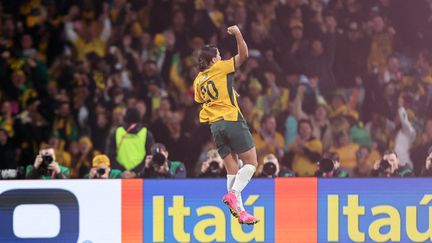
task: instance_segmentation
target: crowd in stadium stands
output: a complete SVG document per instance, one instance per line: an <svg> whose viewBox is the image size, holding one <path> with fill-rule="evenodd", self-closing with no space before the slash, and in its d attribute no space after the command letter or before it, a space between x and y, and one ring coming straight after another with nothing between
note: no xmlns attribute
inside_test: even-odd
<svg viewBox="0 0 432 243"><path fill-rule="evenodd" d="M249 58L235 74L235 85L243 115L251 129L258 153L259 163L256 176L267 177L313 176L342 177L393 176L432 176L432 0L130 0L15 0L0 2L0 178L144 178L224 177L223 162L217 152L208 127L199 125L198 113L200 108L194 101L192 83L198 71L196 58L200 48L207 44L217 45L224 60L238 53L235 40L226 33L227 26L237 24L244 35L249 48Z"/></svg>

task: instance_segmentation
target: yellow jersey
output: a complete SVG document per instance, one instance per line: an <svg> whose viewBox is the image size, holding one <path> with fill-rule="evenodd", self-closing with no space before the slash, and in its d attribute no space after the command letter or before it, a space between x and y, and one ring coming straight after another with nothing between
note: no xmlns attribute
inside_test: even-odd
<svg viewBox="0 0 432 243"><path fill-rule="evenodd" d="M329 149L329 152L334 152L338 154L339 156L340 162L340 166L350 170L354 169L357 165L357 161L356 154L360 146L357 144L350 144L341 147L337 147L333 146Z"/></svg>
<svg viewBox="0 0 432 243"><path fill-rule="evenodd" d="M292 163L292 170L299 176L314 176L315 173L317 168L316 161L311 161L311 160L304 152L304 150L298 150L295 143L293 143L288 146L288 150L294 152L294 157ZM322 151L323 147L321 141L317 139L312 139L306 142L305 142L304 146L310 151L316 153L322 154Z"/></svg>
<svg viewBox="0 0 432 243"><path fill-rule="evenodd" d="M195 101L202 104L202 108L199 115L200 123L204 123L211 124L219 120L234 121L238 121L240 116L242 116L237 100L237 94L233 87L233 83L235 68L235 63L234 58L227 60L221 60L213 64L210 68L198 73L198 74L194 81Z"/></svg>

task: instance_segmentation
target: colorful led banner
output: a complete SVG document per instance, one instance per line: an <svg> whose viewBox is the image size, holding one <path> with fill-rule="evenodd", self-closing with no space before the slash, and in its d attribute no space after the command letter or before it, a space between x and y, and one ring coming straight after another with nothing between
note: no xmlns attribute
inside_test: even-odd
<svg viewBox="0 0 432 243"><path fill-rule="evenodd" d="M252 226L238 224L221 201L222 196L226 193L226 181L221 179L151 180L57 180L0 181L0 242L83 242L87 243L108 242L250 242L304 243L325 242L421 242L432 241L432 210L431 179L327 179L305 178L281 178L279 179L253 179L243 193L244 206L247 210L260 218L261 222Z"/></svg>

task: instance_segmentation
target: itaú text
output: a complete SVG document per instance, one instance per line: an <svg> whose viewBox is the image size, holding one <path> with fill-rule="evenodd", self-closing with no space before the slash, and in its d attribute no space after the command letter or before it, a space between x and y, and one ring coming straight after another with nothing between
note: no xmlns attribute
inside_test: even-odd
<svg viewBox="0 0 432 243"><path fill-rule="evenodd" d="M166 234L172 234L176 242L191 242L192 240L200 242L227 242L227 221L225 213L225 208L221 208L213 205L203 205L199 207L192 208L185 205L185 197L181 195L174 195L172 198L172 206L166 208L164 196L153 196L153 242L168 242L165 238ZM233 239L238 242L248 242L252 241L259 242L265 242L264 235L265 237L265 212L264 207L253 206L253 213L263 221L258 224L254 225L250 233L245 233L240 225L235 218L229 215L231 227L230 229ZM259 197L258 195L250 195L245 202L245 206L252 206ZM166 232L165 228L169 225L165 222L166 212L172 219L172 226L173 232ZM190 226L194 227L192 233L185 230L186 223L190 225L190 218L200 219L194 224Z"/></svg>
<svg viewBox="0 0 432 243"><path fill-rule="evenodd" d="M428 206L428 223L427 227L419 227L417 221L420 216L417 211L419 207L426 207L432 200L432 195L424 195L418 205L408 206L401 210L391 205L378 205L370 208L366 208L359 203L359 195L347 195L347 205L342 207L342 217L346 217L347 221L347 226L348 236L351 241L358 242L366 242L366 234L375 242L389 242L387 241L397 242L401 242L401 224L405 224L406 236L411 242L423 242L432 240L432 206ZM339 242L340 232L340 202L339 195L327 195L327 241L332 242ZM367 211L369 210L373 217L372 221L369 223L367 232L362 232L359 227L361 222ZM406 222L401 222L404 218ZM384 226L386 230L382 230Z"/></svg>

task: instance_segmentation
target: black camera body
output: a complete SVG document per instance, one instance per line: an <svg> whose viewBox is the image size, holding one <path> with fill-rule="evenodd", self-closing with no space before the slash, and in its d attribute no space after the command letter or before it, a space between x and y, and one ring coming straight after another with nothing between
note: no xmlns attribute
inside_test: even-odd
<svg viewBox="0 0 432 243"><path fill-rule="evenodd" d="M324 158L319 161L319 166L320 170L324 173L328 173L332 172L335 168L334 165L334 161L331 159L327 158Z"/></svg>
<svg viewBox="0 0 432 243"><path fill-rule="evenodd" d="M48 167L53 161L53 157L50 155L43 155L42 158L42 167L47 168L48 168Z"/></svg>
<svg viewBox="0 0 432 243"><path fill-rule="evenodd" d="M50 155L42 155L42 162L38 170L41 174L45 174L47 175L49 174L49 170L48 167L54 160L52 156Z"/></svg>
<svg viewBox="0 0 432 243"><path fill-rule="evenodd" d="M152 160L152 164L157 166L161 166L165 163L166 159L165 155L161 153L160 154L159 152L154 154Z"/></svg>
<svg viewBox="0 0 432 243"><path fill-rule="evenodd" d="M384 160L384 159L380 161L378 170L381 172L384 172L390 168L391 168L391 165L389 161L388 160Z"/></svg>
<svg viewBox="0 0 432 243"><path fill-rule="evenodd" d="M97 174L100 176L104 175L106 171L106 169L104 168L98 168L97 170Z"/></svg>
<svg viewBox="0 0 432 243"><path fill-rule="evenodd" d="M209 164L209 168L208 166L207 172L208 172L215 175L219 175L221 171L221 169L219 163L220 162L215 161L211 161Z"/></svg>

